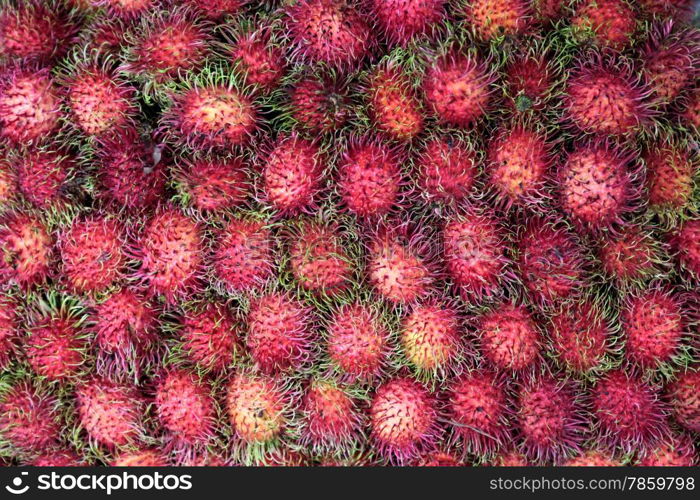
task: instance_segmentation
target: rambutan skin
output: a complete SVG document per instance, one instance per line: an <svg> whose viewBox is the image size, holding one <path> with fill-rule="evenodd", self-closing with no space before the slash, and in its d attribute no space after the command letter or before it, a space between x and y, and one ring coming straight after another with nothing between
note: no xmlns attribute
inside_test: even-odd
<svg viewBox="0 0 700 500"><path fill-rule="evenodd" d="M300 126L316 133L328 133L339 129L347 122L350 112L350 104L348 96L341 86L331 81L308 76L298 81L290 91L289 95L291 114Z"/></svg>
<svg viewBox="0 0 700 500"><path fill-rule="evenodd" d="M180 185L183 196L191 206L201 211L218 211L238 207L244 204L247 199L250 188L249 183L249 176L242 158L234 157L229 159L201 158L185 162L176 175L176 180Z"/></svg>
<svg viewBox="0 0 700 500"><path fill-rule="evenodd" d="M183 5L188 5L196 9L207 17L213 20L220 20L226 16L238 13L250 0L182 0Z"/></svg>
<svg viewBox="0 0 700 500"><path fill-rule="evenodd" d="M171 465L162 451L155 449L141 449L143 450L126 451L118 455L110 464L113 467L167 467Z"/></svg>
<svg viewBox="0 0 700 500"><path fill-rule="evenodd" d="M554 82L554 72L550 66L550 62L546 55L534 55L530 53L517 56L506 68L506 95L508 99L506 104L517 112L521 113L529 110L542 111L551 92Z"/></svg>
<svg viewBox="0 0 700 500"><path fill-rule="evenodd" d="M382 31L384 36L390 43L404 46L414 39L422 35L429 35L437 24L444 19L446 15L445 6L446 0L370 0L369 5L375 21Z"/></svg>
<svg viewBox="0 0 700 500"><path fill-rule="evenodd" d="M504 36L514 36L520 34L527 30L532 19L532 14L530 2L526 0L472 0L466 4L464 13L467 21L480 38L487 40Z"/></svg>
<svg viewBox="0 0 700 500"><path fill-rule="evenodd" d="M506 303L481 316L477 320L477 333L480 340L480 348L486 359L494 366L503 370L523 370L534 365L539 359L542 340L540 331L531 314L525 307Z"/></svg>
<svg viewBox="0 0 700 500"><path fill-rule="evenodd" d="M426 142L416 159L417 171L417 183L422 193L430 200L436 200L451 203L459 202L467 197L472 190L478 174L478 161L476 153L473 148L461 140L454 139L450 136L433 138Z"/></svg>
<svg viewBox="0 0 700 500"><path fill-rule="evenodd" d="M690 369L687 371L679 374L676 379L666 388L667 399L669 400L674 420L687 429L694 432L700 432L700 372L696 369Z"/></svg>
<svg viewBox="0 0 700 500"><path fill-rule="evenodd" d="M643 156L646 167L646 187L648 194L649 204L652 209L677 211L682 209L690 203L695 185L694 178L700 167L688 151L672 145L656 145L647 149Z"/></svg>
<svg viewBox="0 0 700 500"><path fill-rule="evenodd" d="M31 203L34 207L45 210L65 202L64 192L75 163L74 158L70 155L60 151L52 151L48 149L31 148L15 160L18 187L24 199Z"/></svg>
<svg viewBox="0 0 700 500"><path fill-rule="evenodd" d="M60 312L55 314L48 313L34 320L28 328L29 336L25 339L24 351L31 367L39 375L53 381L65 381L78 375L84 367L87 340L79 319Z"/></svg>
<svg viewBox="0 0 700 500"><path fill-rule="evenodd" d="M621 461L610 455L607 451L595 449L589 449L578 455L565 461L561 462L561 466L568 467L619 467L623 465Z"/></svg>
<svg viewBox="0 0 700 500"><path fill-rule="evenodd" d="M673 434L668 436L660 443L650 450L642 454L637 465L644 467L691 467L697 464L696 448L692 438L690 436L678 434Z"/></svg>
<svg viewBox="0 0 700 500"><path fill-rule="evenodd" d="M572 22L575 32L583 36L591 36L597 44L619 50L630 44L636 29L636 17L635 12L631 6L623 0L586 0L577 7Z"/></svg>
<svg viewBox="0 0 700 500"><path fill-rule="evenodd" d="M683 223L677 232L673 240L673 247L677 253L677 257L681 264L691 273L696 277L700 279L700 219L691 219Z"/></svg>
<svg viewBox="0 0 700 500"><path fill-rule="evenodd" d="M5 370L13 361L18 352L19 328L19 316L18 312L19 302L9 296L2 293L0 296L0 370Z"/></svg>
<svg viewBox="0 0 700 500"><path fill-rule="evenodd" d="M228 55L238 70L242 72L247 85L256 85L264 92L270 92L279 86L281 80L285 74L286 67L284 51L270 40L269 34L263 29L249 33L241 34L230 49Z"/></svg>
<svg viewBox="0 0 700 500"><path fill-rule="evenodd" d="M201 369L218 373L223 372L233 365L238 355L242 352L240 327L224 304L210 303L200 311L186 312L182 321L182 327L179 332L181 347L187 358L193 362Z"/></svg>
<svg viewBox="0 0 700 500"><path fill-rule="evenodd" d="M609 236L601 242L598 255L603 271L609 276L621 282L639 280L652 275L663 262L664 247L656 239L643 228L632 226L616 236Z"/></svg>
<svg viewBox="0 0 700 500"><path fill-rule="evenodd" d="M420 104L407 76L403 74L400 67L390 64L385 67L379 67L370 75L368 86L366 90L370 113L374 122L376 129L384 133L390 138L402 141L410 141L423 130L423 117Z"/></svg>
<svg viewBox="0 0 700 500"><path fill-rule="evenodd" d="M41 452L56 446L61 436L61 431L59 415L59 401L53 396L29 383L20 381L9 389L0 399L0 435L14 447L26 452Z"/></svg>
<svg viewBox="0 0 700 500"><path fill-rule="evenodd" d="M440 432L437 422L438 413L433 395L415 381L405 378L397 378L387 382L378 388L372 401L369 411L371 438L380 453L392 463L401 465L414 459L434 446L434 442Z"/></svg>

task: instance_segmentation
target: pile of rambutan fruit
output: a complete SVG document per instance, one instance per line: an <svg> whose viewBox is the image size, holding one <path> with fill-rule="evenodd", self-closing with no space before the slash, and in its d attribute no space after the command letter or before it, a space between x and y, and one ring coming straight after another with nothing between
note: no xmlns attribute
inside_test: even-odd
<svg viewBox="0 0 700 500"><path fill-rule="evenodd" d="M0 0L0 461L6 465L239 466L695 465L700 431L700 160L700 34L693 0Z"/></svg>

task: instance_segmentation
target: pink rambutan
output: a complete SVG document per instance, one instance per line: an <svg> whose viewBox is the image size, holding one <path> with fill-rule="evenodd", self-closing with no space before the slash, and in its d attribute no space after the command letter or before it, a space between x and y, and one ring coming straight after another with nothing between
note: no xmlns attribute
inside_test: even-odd
<svg viewBox="0 0 700 500"><path fill-rule="evenodd" d="M143 422L146 406L146 400L138 391L135 386L118 384L103 378L96 377L90 379L79 385L76 389L77 418L80 425L87 433L90 440L109 449L124 448L137 444L140 440L143 433Z"/></svg>
<svg viewBox="0 0 700 500"><path fill-rule="evenodd" d="M577 8L572 20L572 25L575 34L582 38L591 38L598 45L620 50L629 45L637 28L636 25L637 21L635 11L625 0L584 0Z"/></svg>
<svg viewBox="0 0 700 500"><path fill-rule="evenodd" d="M399 334L399 338L403 353L407 361L416 371L418 375L426 374L442 378L454 372L463 350L458 314L454 306L435 303L416 305L409 314L402 319Z"/></svg>
<svg viewBox="0 0 700 500"><path fill-rule="evenodd" d="M86 465L85 460L79 457L76 453L69 449L64 450L59 450L45 451L25 465L37 467L78 467Z"/></svg>
<svg viewBox="0 0 700 500"><path fill-rule="evenodd" d="M160 0L91 0L93 5L106 8L110 14L117 17L131 19L136 18L148 11L152 10L158 6Z"/></svg>
<svg viewBox="0 0 700 500"><path fill-rule="evenodd" d="M124 252L125 237L123 229L117 220L102 216L92 216L75 220L70 228L61 235L58 245L60 252L63 273L71 289L77 292L100 292L105 290L121 276L126 262L126 256Z"/></svg>
<svg viewBox="0 0 700 500"><path fill-rule="evenodd" d="M218 303L208 303L203 309L194 311L186 311L182 319L182 327L179 331L180 345L186 359L194 363L199 369L216 373L221 373L234 365L238 355L242 353L242 348L240 341L242 334L241 329L226 306Z"/></svg>
<svg viewBox="0 0 700 500"><path fill-rule="evenodd" d="M417 183L423 195L432 200L448 202L458 202L466 198L471 191L478 173L478 159L474 148L465 141L448 135L428 140L416 158Z"/></svg>
<svg viewBox="0 0 700 500"><path fill-rule="evenodd" d="M537 20L542 24L552 23L562 18L569 4L569 0L533 0L533 7L535 10Z"/></svg>
<svg viewBox="0 0 700 500"><path fill-rule="evenodd" d="M109 465L113 467L166 467L170 466L168 459L160 450L147 448L145 449L141 449L126 451L117 456Z"/></svg>
<svg viewBox="0 0 700 500"><path fill-rule="evenodd" d="M358 406L349 393L336 383L320 379L315 379L310 381L309 385L302 399L301 406L302 419L301 426L301 443L319 453L326 451L336 451L352 444L359 439L361 431L362 421Z"/></svg>
<svg viewBox="0 0 700 500"><path fill-rule="evenodd" d="M0 212L16 199L17 193L17 174L13 164L8 160L7 155L3 155L3 158L0 158Z"/></svg>
<svg viewBox="0 0 700 500"><path fill-rule="evenodd" d="M20 326L17 301L13 299L8 295L0 292L0 370L5 370L12 363L16 356L19 337Z"/></svg>
<svg viewBox="0 0 700 500"><path fill-rule="evenodd" d="M151 295L162 295L169 304L186 295L197 287L203 268L203 240L202 229L199 224L171 206L157 211L147 222L142 234L132 251L141 263L137 274Z"/></svg>
<svg viewBox="0 0 700 500"><path fill-rule="evenodd" d="M522 305L504 303L477 318L476 325L481 351L486 359L495 367L502 370L523 370L533 366L539 361L541 354L542 334L531 313Z"/></svg>
<svg viewBox="0 0 700 500"><path fill-rule="evenodd" d="M490 466L501 467L526 467L534 465L520 452L516 449L512 449L504 450L491 461Z"/></svg>
<svg viewBox="0 0 700 500"><path fill-rule="evenodd" d="M330 295L336 294L347 289L353 274L353 267L350 259L339 236L339 228L332 225L324 225L309 221L303 221L291 237L289 252L291 270L294 277L301 287L307 290L315 291Z"/></svg>
<svg viewBox="0 0 700 500"><path fill-rule="evenodd" d="M32 215L20 213L9 213L0 219L0 280L5 283L17 284L23 287L27 287L46 280L51 271L54 241L45 224L39 219Z"/></svg>
<svg viewBox="0 0 700 500"><path fill-rule="evenodd" d="M586 450L574 457L560 463L561 466L568 467L619 467L623 465L621 461L606 451L593 448Z"/></svg>
<svg viewBox="0 0 700 500"><path fill-rule="evenodd" d="M369 113L374 123L374 127L392 139L403 141L410 141L423 130L424 122L420 103L408 77L398 65L388 63L377 68L370 74L365 92L369 107Z"/></svg>
<svg viewBox="0 0 700 500"><path fill-rule="evenodd" d="M13 447L26 452L43 452L57 445L61 435L61 428L59 410L59 401L52 395L28 382L20 381L10 388L0 397L0 436Z"/></svg>
<svg viewBox="0 0 700 500"><path fill-rule="evenodd" d="M102 301L94 305L89 324L89 328L94 335L94 344L97 355L97 371L104 375L120 378L132 372L137 377L152 360L154 347L158 339L157 328L157 313L153 306L137 291L127 288L123 288L110 295Z"/></svg>
<svg viewBox="0 0 700 500"><path fill-rule="evenodd" d="M637 3L643 12L649 16L667 19L671 18L679 20L687 20L692 16L693 10L693 0L637 0Z"/></svg>
<svg viewBox="0 0 700 500"><path fill-rule="evenodd" d="M254 300L251 304L247 319L248 329L246 340L246 345L251 358L258 368L269 374L291 369L299 370L310 361L312 354L314 334L311 322L311 309L301 302L282 293L270 293Z"/></svg>
<svg viewBox="0 0 700 500"><path fill-rule="evenodd" d="M554 74L546 54L534 54L530 52L526 52L515 57L506 67L506 90L507 104L513 109L521 113L531 109L538 111L543 110L547 99L554 83Z"/></svg>
<svg viewBox="0 0 700 500"><path fill-rule="evenodd" d="M687 92L688 96L685 96L684 103L680 116L681 121L693 128L700 130L700 86Z"/></svg>
<svg viewBox="0 0 700 500"><path fill-rule="evenodd" d="M413 39L422 35L431 34L437 26L446 16L445 7L446 0L370 0L369 5L374 20L382 31L384 37L389 43L405 46Z"/></svg>
<svg viewBox="0 0 700 500"><path fill-rule="evenodd" d="M281 47L275 44L271 38L269 30L260 29L255 31L240 34L228 49L228 57L233 63L235 68L242 73L246 85L256 85L264 92L270 92L279 86L280 82L286 70L285 54Z"/></svg>
<svg viewBox="0 0 700 500"><path fill-rule="evenodd" d="M279 139L270 150L264 154L263 165L263 187L267 202L282 213L287 214L293 214L313 209L315 205L315 199L322 188L324 171L326 167L326 157L317 144L294 134Z"/></svg>
<svg viewBox="0 0 700 500"><path fill-rule="evenodd" d="M63 194L67 186L69 177L74 167L75 162L73 157L62 152L45 149L31 148L15 159L18 187L24 198L38 209L47 209L65 200Z"/></svg>
<svg viewBox="0 0 700 500"><path fill-rule="evenodd" d="M700 170L698 162L694 160L690 151L675 144L669 143L657 143L646 149L643 158L646 165L646 184L649 200L649 205L652 209L660 211L664 210L679 211L686 207L690 202L695 186L694 177Z"/></svg>
<svg viewBox="0 0 700 500"><path fill-rule="evenodd" d="M183 447L192 447L206 445L213 437L216 418L216 409L209 382L199 379L196 374L181 370L171 370L164 374L157 383L154 401L156 413L161 423L169 434L168 439L172 440L169 444L176 448Z"/></svg>
<svg viewBox="0 0 700 500"><path fill-rule="evenodd" d="M689 219L682 224L673 238L673 246L677 254L678 259L684 268L697 277L700 277L700 219Z"/></svg>
<svg viewBox="0 0 700 500"><path fill-rule="evenodd" d="M639 293L634 294L626 298L621 313L621 323L626 342L625 347L626 355L629 361L643 369L655 369L664 364L671 362L673 357L678 354L683 338L686 333L686 323L680 299L669 292L659 288L651 288Z"/></svg>
<svg viewBox="0 0 700 500"><path fill-rule="evenodd" d="M435 451L422 456L413 466L422 467L462 467L466 465L463 461L458 458L451 453L440 451Z"/></svg>
<svg viewBox="0 0 700 500"><path fill-rule="evenodd" d="M116 18L107 15L98 17L88 27L84 33L87 46L91 49L97 52L111 55L119 53L125 43L125 38L127 30L127 24Z"/></svg>
<svg viewBox="0 0 700 500"><path fill-rule="evenodd" d="M350 102L344 87L328 78L318 78L307 75L297 82L290 90L290 101L291 115L299 125L314 133L327 133L340 129L348 120L350 113Z"/></svg>
<svg viewBox="0 0 700 500"><path fill-rule="evenodd" d="M583 249L578 240L563 224L556 220L536 218L528 221L520 233L517 244L517 266L520 277L533 302L541 307L548 307L575 297L580 293L585 270Z"/></svg>
<svg viewBox="0 0 700 500"><path fill-rule="evenodd" d="M622 216L633 209L639 190L635 185L635 172L632 163L632 153L602 141L597 141L579 146L570 153L557 175L559 194L559 201L563 210L578 227L593 232L607 230L622 221Z"/></svg>
<svg viewBox="0 0 700 500"><path fill-rule="evenodd" d="M492 188L499 203L506 207L514 205L528 206L541 203L545 197L544 189L552 162L550 154L551 150L545 136L530 128L520 125L516 125L512 127L502 129L489 144L487 151L487 168L488 184Z"/></svg>
<svg viewBox="0 0 700 500"><path fill-rule="evenodd" d="M344 204L352 213L362 218L375 217L387 214L397 204L402 183L402 175L400 162L396 150L389 148L377 140L361 139L351 143L340 161L337 185Z"/></svg>
<svg viewBox="0 0 700 500"><path fill-rule="evenodd" d="M522 386L518 392L516 416L518 432L522 440L520 444L522 450L531 460L539 463L556 461L574 451L579 450L584 437L586 422L582 415L582 411L572 384L549 376L544 376L533 379Z"/></svg>
<svg viewBox="0 0 700 500"><path fill-rule="evenodd" d="M60 119L62 115L60 98L56 87L47 68L35 68L23 65L23 67L5 69L4 73L0 78L0 137L4 138L15 144L33 144L43 142L58 128Z"/></svg>
<svg viewBox="0 0 700 500"><path fill-rule="evenodd" d="M249 177L242 158L238 157L226 158L216 157L208 157L186 161L178 170L175 177L183 197L190 206L202 211L215 211L237 207L243 204L247 200L249 189Z"/></svg>
<svg viewBox="0 0 700 500"><path fill-rule="evenodd" d="M371 440L376 447L377 452L392 463L402 465L415 459L433 448L436 440L440 433L435 397L418 383L408 378L395 378L385 383L378 388L372 400L369 410Z"/></svg>
<svg viewBox="0 0 700 500"><path fill-rule="evenodd" d="M357 6L344 0L300 0L287 8L289 36L299 55L311 62L322 62L330 66L343 68L356 65L370 53L375 42L372 30L363 12L358 11Z"/></svg>
<svg viewBox="0 0 700 500"><path fill-rule="evenodd" d="M360 304L342 305L333 315L329 321L326 330L327 351L331 363L340 373L341 378L350 382L367 382L379 377L386 366L389 355L389 331L375 310L368 306Z"/></svg>
<svg viewBox="0 0 700 500"><path fill-rule="evenodd" d="M659 399L656 389L648 384L621 371L610 371L596 383L592 390L590 403L596 422L597 431L603 441L612 449L618 449L628 453L634 450L642 450L654 445L665 431L666 421L666 411Z"/></svg>
<svg viewBox="0 0 700 500"><path fill-rule="evenodd" d="M634 135L644 128L652 112L648 98L650 91L641 81L641 76L635 74L629 65L623 60L614 61L609 58L594 57L589 61L585 62L572 70L568 80L564 95L564 106L566 120L585 133L612 136Z"/></svg>
<svg viewBox="0 0 700 500"><path fill-rule="evenodd" d="M229 221L218 234L212 257L212 266L216 277L225 289L233 293L239 293L262 287L274 274L275 266L273 251L273 241L271 232L267 225L264 221L249 220L238 218Z"/></svg>
<svg viewBox="0 0 700 500"><path fill-rule="evenodd" d="M638 465L644 467L691 467L697 465L696 448L692 438L684 434L670 434L654 447L641 454Z"/></svg>
<svg viewBox="0 0 700 500"><path fill-rule="evenodd" d="M487 370L467 372L454 379L448 387L445 415L451 424L452 440L460 444L464 452L479 455L489 455L510 441L510 412L508 396L503 377Z"/></svg>
<svg viewBox="0 0 700 500"><path fill-rule="evenodd" d="M423 89L425 102L441 123L458 127L469 127L484 116L491 104L492 96L492 86L496 78L490 71L487 64L473 55L452 52L441 57L431 66L427 69L423 82Z"/></svg>
<svg viewBox="0 0 700 500"><path fill-rule="evenodd" d="M654 275L663 260L663 250L661 245L648 230L642 227L630 226L615 236L607 236L601 241L598 254L599 259L602 265L602 270L609 276L621 282L638 280Z"/></svg>
<svg viewBox="0 0 700 500"><path fill-rule="evenodd" d="M679 374L675 380L666 388L667 398L670 403L673 417L680 425L689 430L695 432L700 432L700 372L696 369L690 369Z"/></svg>
<svg viewBox="0 0 700 500"><path fill-rule="evenodd" d="M506 36L510 37L522 34L529 28L533 18L533 13L530 0L472 0L464 6L464 14L469 25L481 39L488 40Z"/></svg>
<svg viewBox="0 0 700 500"><path fill-rule="evenodd" d="M204 16L213 20L220 20L229 15L233 15L239 13L241 10L250 0L182 0L183 4L193 7L203 14Z"/></svg>
<svg viewBox="0 0 700 500"><path fill-rule="evenodd" d="M499 221L489 214L469 207L465 213L453 217L447 221L443 229L442 236L446 269L454 284L463 297L477 301L496 295L500 292L503 277L509 262L505 255L506 248L505 235Z"/></svg>
<svg viewBox="0 0 700 500"><path fill-rule="evenodd" d="M612 338L614 332L612 324L602 311L597 300L586 299L565 304L551 316L548 330L553 350L559 361L566 369L584 374L601 367L608 351L608 344Z"/></svg>

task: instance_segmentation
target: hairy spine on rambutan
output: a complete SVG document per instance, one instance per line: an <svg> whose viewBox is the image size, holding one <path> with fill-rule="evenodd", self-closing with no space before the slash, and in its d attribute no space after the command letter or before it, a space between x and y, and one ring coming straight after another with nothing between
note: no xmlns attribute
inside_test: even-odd
<svg viewBox="0 0 700 500"><path fill-rule="evenodd" d="M599 243L598 257L602 265L602 270L609 276L613 278L619 283L629 282L633 283L660 273L665 263L665 245L658 241L645 226L628 226L619 235L605 235Z"/></svg>
<svg viewBox="0 0 700 500"><path fill-rule="evenodd" d="M434 451L424 455L412 464L412 466L423 467L462 467L469 464L467 464L452 453L441 451Z"/></svg>
<svg viewBox="0 0 700 500"><path fill-rule="evenodd" d="M677 378L666 387L666 398L670 405L674 419L679 424L690 431L700 433L700 371L697 364L688 368L687 371L678 374Z"/></svg>
<svg viewBox="0 0 700 500"><path fill-rule="evenodd" d="M446 13L445 5L447 0L370 0L368 4L375 21L382 32L383 36L389 43L404 46L414 39L426 35L432 35L437 28L439 23L445 19Z"/></svg>
<svg viewBox="0 0 700 500"><path fill-rule="evenodd" d="M295 83L289 92L289 100L290 114L299 125L313 133L329 133L340 129L348 120L350 113L350 104L347 91L341 83L333 80L327 76L319 77L305 75Z"/></svg>
<svg viewBox="0 0 700 500"><path fill-rule="evenodd" d="M691 467L697 465L696 447L693 439L686 434L674 433L670 433L660 442L654 448L640 454L637 465L644 467Z"/></svg>
<svg viewBox="0 0 700 500"><path fill-rule="evenodd" d="M434 200L452 204L460 202L468 196L474 186L478 173L479 158L473 146L461 137L450 135L445 135L433 138L426 141L414 161L416 168L416 181L422 195L430 201Z"/></svg>
<svg viewBox="0 0 700 500"><path fill-rule="evenodd" d="M19 336L20 329L19 302L8 294L0 291L0 370L5 370L14 360L18 352Z"/></svg>
<svg viewBox="0 0 700 500"><path fill-rule="evenodd" d="M422 85L425 102L439 121L444 124L462 128L469 127L482 118L490 108L492 103L493 84L496 78L489 68L489 64L470 53L464 54L452 51L436 59L426 71Z"/></svg>
<svg viewBox="0 0 700 500"><path fill-rule="evenodd" d="M29 462L24 464L36 467L79 467L87 465L85 460L79 457L70 448L65 450L45 451Z"/></svg>
<svg viewBox="0 0 700 500"><path fill-rule="evenodd" d="M182 199L189 205L200 211L218 211L238 207L244 204L247 199L250 190L249 177L244 161L241 157L222 158L206 157L186 160L177 166L174 173L174 178Z"/></svg>
<svg viewBox="0 0 700 500"><path fill-rule="evenodd" d="M26 149L20 154L12 158L17 176L17 185L24 199L38 209L47 210L54 207L59 207L67 201L66 194L75 170L75 160L73 156L63 150L53 146L48 146L40 148L32 147Z"/></svg>
<svg viewBox="0 0 700 500"><path fill-rule="evenodd" d="M463 13L471 29L483 40L490 40L502 37L512 37L522 34L529 29L533 19L533 13L530 0L472 0L463 6Z"/></svg>
<svg viewBox="0 0 700 500"><path fill-rule="evenodd" d="M226 34L227 42L224 48L226 58L231 60L236 70L241 72L246 85L256 86L264 93L270 93L278 87L286 71L285 52L274 35L275 30L262 19L259 25L257 24L250 28L244 27L239 28L236 33Z"/></svg>
<svg viewBox="0 0 700 500"><path fill-rule="evenodd" d="M691 198L696 187L695 179L700 171L700 162L695 154L688 149L672 142L654 144L647 148L642 157L646 166L646 188L651 209L658 212L680 212L691 203Z"/></svg>
<svg viewBox="0 0 700 500"><path fill-rule="evenodd" d="M692 17L693 11L693 0L636 0L644 14L650 17L665 19L673 19L681 21L685 21Z"/></svg>
<svg viewBox="0 0 700 500"><path fill-rule="evenodd" d="M222 20L224 17L236 14L250 2L250 0L182 0L183 5L188 5L200 12L208 18L218 21Z"/></svg>
<svg viewBox="0 0 700 500"><path fill-rule="evenodd" d="M253 361L259 369L268 374L273 374L289 370L300 371L312 360L315 336L310 308L300 301L284 294L274 292L262 296L252 301L247 319L248 327L246 346Z"/></svg>
<svg viewBox="0 0 700 500"><path fill-rule="evenodd" d="M700 130L700 86L697 87L686 92L686 94L678 101L681 101L679 116L678 116L682 124L689 126L691 130Z"/></svg>
<svg viewBox="0 0 700 500"><path fill-rule="evenodd" d="M241 293L261 288L273 277L276 267L273 250L273 238L268 224L264 221L240 218L235 218L228 222L217 234L212 257L212 265L216 280L230 293Z"/></svg>
<svg viewBox="0 0 700 500"><path fill-rule="evenodd" d="M557 464L566 467L619 467L623 465L622 461L618 459L606 451L593 448L584 451L574 457L568 459Z"/></svg>
<svg viewBox="0 0 700 500"><path fill-rule="evenodd" d="M553 67L548 58L550 54L548 50L544 48L543 53L539 53L539 48L536 44L532 49L516 56L506 67L506 81L507 85L505 91L508 105L520 114L530 110L539 111L543 110L551 94L555 76Z"/></svg>
<svg viewBox="0 0 700 500"><path fill-rule="evenodd" d="M5 154L0 160L0 213L3 213L16 199L18 194L17 183L17 174L16 169L12 162L11 163Z"/></svg>
<svg viewBox="0 0 700 500"><path fill-rule="evenodd" d="M325 332L326 348L331 365L336 369L341 379L348 382L371 382L379 377L387 367L390 350L389 331L377 311L370 306L357 303L341 306L333 314L327 323Z"/></svg>
<svg viewBox="0 0 700 500"><path fill-rule="evenodd" d="M578 5L572 19L572 26L575 35L582 39L590 38L600 46L609 47L613 49L620 50L631 44L635 32L637 28L637 22L635 10L624 0L586 0Z"/></svg>
<svg viewBox="0 0 700 500"><path fill-rule="evenodd" d="M371 52L375 44L374 36L364 12L360 12L357 5L343 0L299 0L287 9L287 19L290 40L296 47L296 54L311 62L321 62L336 68L355 67Z"/></svg>
<svg viewBox="0 0 700 500"><path fill-rule="evenodd" d="M36 452L40 453L57 446L61 437L60 404L59 400L45 389L27 381L18 381L0 396L0 436L12 447L27 453Z"/></svg>
<svg viewBox="0 0 700 500"><path fill-rule="evenodd" d="M43 221L32 215L17 212L4 215L0 220L0 280L7 284L17 284L24 288L43 282L51 275L54 241Z"/></svg>
<svg viewBox="0 0 700 500"><path fill-rule="evenodd" d="M380 455L393 464L402 465L408 463L423 454L433 449L441 431L438 422L437 404L434 395L416 381L406 378L395 378L381 385L376 391L369 408L370 428L370 437Z"/></svg>
<svg viewBox="0 0 700 500"><path fill-rule="evenodd" d="M106 8L109 13L114 16L131 20L140 16L149 10L153 10L160 2L160 0L91 0L94 6Z"/></svg>
<svg viewBox="0 0 700 500"><path fill-rule="evenodd" d="M123 275L126 259L124 250L125 240L124 228L113 218L102 216L91 216L75 220L70 228L59 237L58 247L60 252L63 273L71 289L77 292L90 292L95 293L103 291Z"/></svg>
<svg viewBox="0 0 700 500"><path fill-rule="evenodd" d="M700 279L700 219L689 219L682 223L671 239L672 246L676 253L676 257L684 268L698 279Z"/></svg>
<svg viewBox="0 0 700 500"><path fill-rule="evenodd" d="M168 459L161 450L149 448L142 448L123 452L114 458L109 465L113 467L167 467L171 465Z"/></svg>

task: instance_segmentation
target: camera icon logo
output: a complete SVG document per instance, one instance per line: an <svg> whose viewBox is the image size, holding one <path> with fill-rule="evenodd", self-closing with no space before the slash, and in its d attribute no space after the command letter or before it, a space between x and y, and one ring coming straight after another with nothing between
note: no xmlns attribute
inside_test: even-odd
<svg viewBox="0 0 700 500"><path fill-rule="evenodd" d="M11 493L16 495L20 495L26 493L29 489L29 485L23 485L23 477L28 476L28 472L21 472L21 475L16 477L12 479L12 485L5 486L6 490Z"/></svg>

